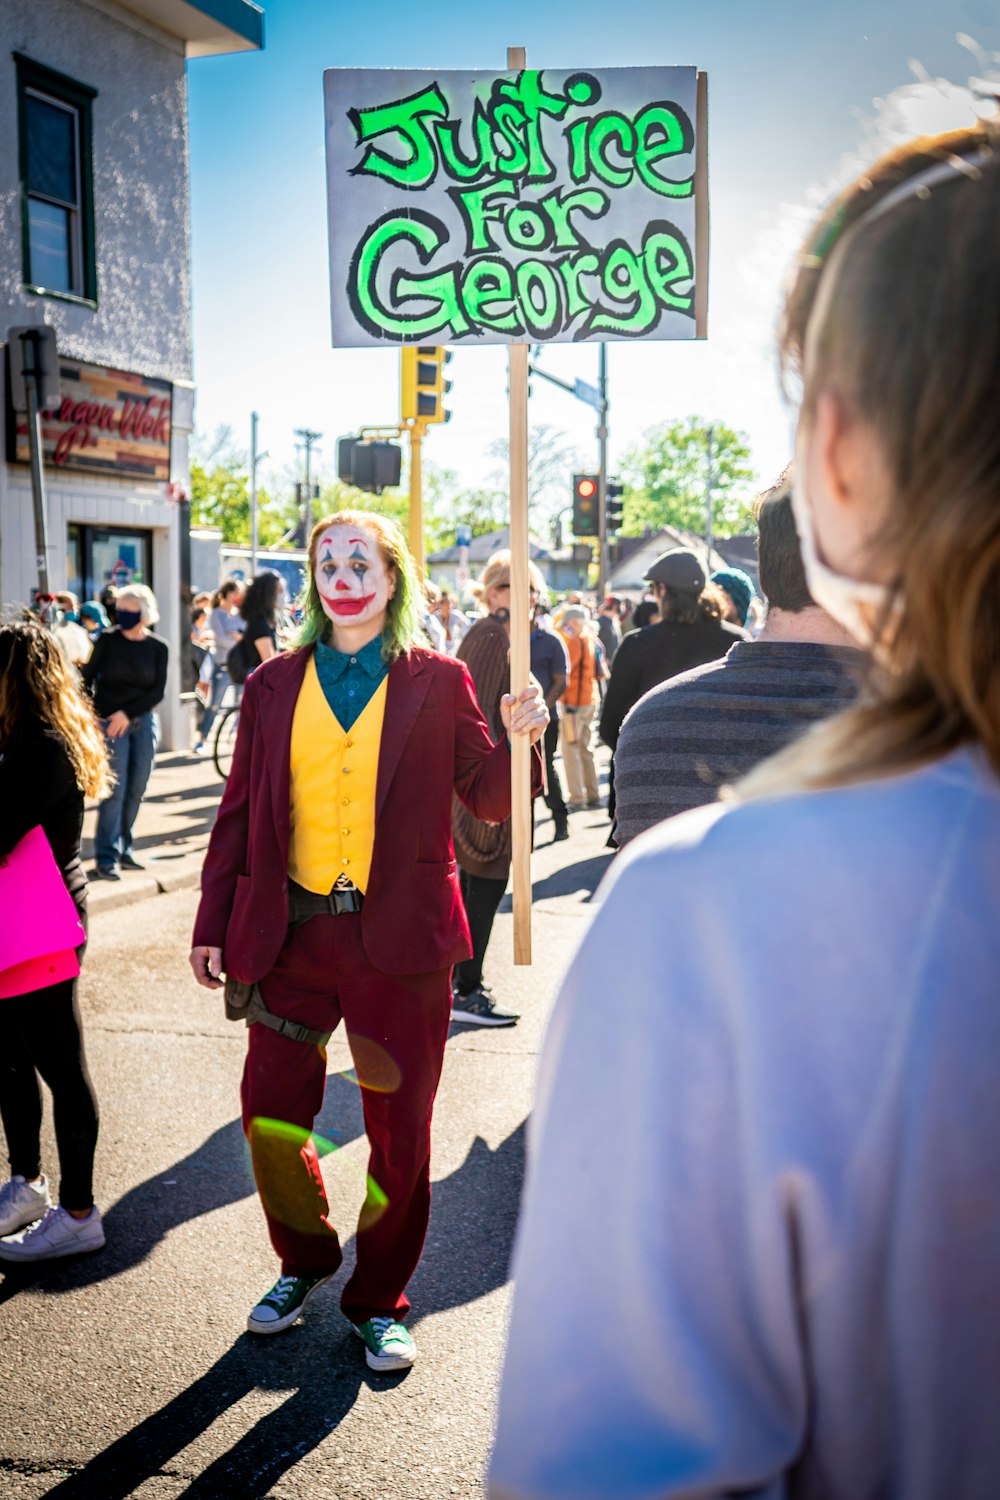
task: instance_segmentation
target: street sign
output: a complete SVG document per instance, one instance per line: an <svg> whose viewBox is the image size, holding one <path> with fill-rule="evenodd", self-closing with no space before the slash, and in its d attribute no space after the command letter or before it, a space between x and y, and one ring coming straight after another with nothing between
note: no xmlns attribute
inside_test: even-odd
<svg viewBox="0 0 1000 1500"><path fill-rule="evenodd" d="M574 381L573 393L576 398L600 411L602 406L601 393L596 387L578 378Z"/></svg>
<svg viewBox="0 0 1000 1500"><path fill-rule="evenodd" d="M7 336L9 358L11 403L15 412L24 413L28 410L24 370L34 368L35 356L32 352L32 344L37 349L42 375L42 384L39 405L40 410L60 405L60 372L55 328L45 325L29 325L9 328Z"/></svg>
<svg viewBox="0 0 1000 1500"><path fill-rule="evenodd" d="M707 276L706 78L693 67L633 67L543 71L514 66L505 71L368 70L328 69L324 75L333 344L338 347L629 340L704 337Z"/></svg>

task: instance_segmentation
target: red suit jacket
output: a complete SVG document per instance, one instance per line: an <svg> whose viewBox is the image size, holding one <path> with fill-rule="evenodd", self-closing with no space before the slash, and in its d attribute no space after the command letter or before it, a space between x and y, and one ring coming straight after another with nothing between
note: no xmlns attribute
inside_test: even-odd
<svg viewBox="0 0 1000 1500"><path fill-rule="evenodd" d="M392 975L443 970L471 956L469 929L462 902L451 835L452 790L479 819L500 822L511 815L510 755L505 743L492 743L465 664L420 647L390 665L377 777L375 833L372 862L361 918L364 947L373 966ZM290 741L296 702L312 648L269 658L246 681L233 762L203 867L201 897L192 943L222 948L225 973L248 984L269 973L283 944L287 928L290 819ZM540 762L536 752L532 762L533 790L541 786Z"/></svg>

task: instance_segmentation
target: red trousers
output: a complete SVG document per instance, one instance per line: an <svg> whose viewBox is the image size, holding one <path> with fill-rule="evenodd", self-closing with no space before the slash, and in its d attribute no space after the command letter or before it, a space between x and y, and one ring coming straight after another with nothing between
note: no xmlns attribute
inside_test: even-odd
<svg viewBox="0 0 1000 1500"><path fill-rule="evenodd" d="M402 1316L410 1307L404 1291L422 1252L430 1210L430 1125L449 1027L451 999L449 970L396 977L375 969L363 950L359 914L321 915L290 931L274 968L259 987L268 1011L318 1031L333 1031L342 1018L361 1090L366 1131L371 1148L367 1196L357 1227L355 1269L344 1289L340 1305L356 1324L376 1315ZM250 1144L254 1173L272 1241L286 1275L333 1273L343 1260L338 1235L328 1218L328 1204L311 1130L323 1100L326 1072L326 1048L288 1039L259 1023L251 1026L242 1086L243 1125Z"/></svg>

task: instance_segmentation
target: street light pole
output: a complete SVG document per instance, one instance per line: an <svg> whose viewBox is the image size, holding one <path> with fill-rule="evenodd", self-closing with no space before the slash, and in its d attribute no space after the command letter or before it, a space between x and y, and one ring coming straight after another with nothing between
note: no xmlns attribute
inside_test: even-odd
<svg viewBox="0 0 1000 1500"><path fill-rule="evenodd" d="M43 594L49 594L47 515L42 452L41 403L45 372L42 366L42 343L40 335L34 330L28 330L19 334L24 348L23 367L28 431L37 564L38 591Z"/></svg>
<svg viewBox="0 0 1000 1500"><path fill-rule="evenodd" d="M305 497L304 512L305 536L307 546L312 527L311 455L314 444L322 439L324 434L307 429L296 429L294 435L301 439L305 448Z"/></svg>
<svg viewBox="0 0 1000 1500"><path fill-rule="evenodd" d="M712 571L713 527L714 451L714 426L708 426L706 438L707 461L706 484L706 528L705 533L706 555L706 565L708 573Z"/></svg>
<svg viewBox="0 0 1000 1500"><path fill-rule="evenodd" d="M251 576L256 577L258 569L257 557L259 540L258 533L257 480L257 443L258 415L255 410L251 415L251 450L250 473L250 508L251 530Z"/></svg>
<svg viewBox="0 0 1000 1500"><path fill-rule="evenodd" d="M563 389L598 412L599 422L596 432L599 442L599 472L598 495L599 501L597 558L598 562L598 591L602 599L607 584L608 570L607 521L607 450L609 429L608 420L609 407L607 357L606 344L600 343L599 348L599 385L595 387L579 379L571 383L549 373L535 363L529 364L529 374L538 376Z"/></svg>
<svg viewBox="0 0 1000 1500"><path fill-rule="evenodd" d="M599 346L599 361L598 384L600 396L598 435L599 445L598 511L598 584L597 591L599 604L603 602L607 586L608 570L607 501L608 413L609 409L608 392L607 345L603 341Z"/></svg>

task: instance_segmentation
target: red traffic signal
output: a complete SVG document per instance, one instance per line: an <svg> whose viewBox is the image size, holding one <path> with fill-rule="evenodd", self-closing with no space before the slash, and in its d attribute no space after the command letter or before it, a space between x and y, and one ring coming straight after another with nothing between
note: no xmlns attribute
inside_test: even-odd
<svg viewBox="0 0 1000 1500"><path fill-rule="evenodd" d="M598 476L575 474L573 480L573 533L577 538L597 537L599 533L598 494Z"/></svg>

